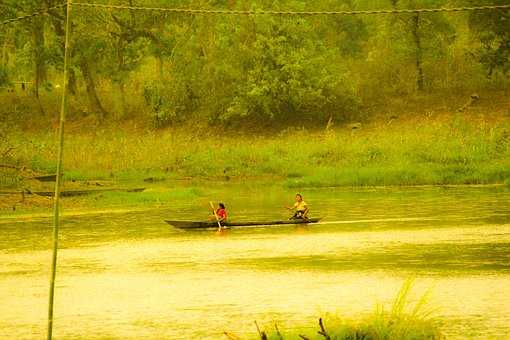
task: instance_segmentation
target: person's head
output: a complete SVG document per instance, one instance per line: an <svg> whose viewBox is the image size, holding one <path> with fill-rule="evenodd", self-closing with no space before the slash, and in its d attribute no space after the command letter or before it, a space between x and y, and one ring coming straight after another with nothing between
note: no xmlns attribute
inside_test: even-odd
<svg viewBox="0 0 510 340"><path fill-rule="evenodd" d="M223 203L219 203L219 207L222 209L225 209L225 205Z"/></svg>
<svg viewBox="0 0 510 340"><path fill-rule="evenodd" d="M302 195L298 193L295 198L297 202L301 202L303 200Z"/></svg>

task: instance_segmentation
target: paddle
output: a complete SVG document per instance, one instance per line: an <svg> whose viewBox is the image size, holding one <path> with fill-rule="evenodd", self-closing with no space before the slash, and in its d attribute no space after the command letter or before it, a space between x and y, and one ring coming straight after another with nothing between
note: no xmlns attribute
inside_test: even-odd
<svg viewBox="0 0 510 340"><path fill-rule="evenodd" d="M211 200L210 202L209 202L212 209L215 217L218 224L218 231L221 231L222 229L221 223L216 213L215 207L214 206Z"/></svg>

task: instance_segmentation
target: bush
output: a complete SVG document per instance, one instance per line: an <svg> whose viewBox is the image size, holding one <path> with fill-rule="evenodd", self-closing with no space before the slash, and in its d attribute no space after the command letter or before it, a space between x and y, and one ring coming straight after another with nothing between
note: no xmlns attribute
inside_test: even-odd
<svg viewBox="0 0 510 340"><path fill-rule="evenodd" d="M147 83L144 87L144 97L146 105L151 109L151 117L155 128L163 128L174 124L183 120L187 113L191 112L194 108L193 104L192 97L187 91L186 85L172 82L171 85L165 85L153 83Z"/></svg>

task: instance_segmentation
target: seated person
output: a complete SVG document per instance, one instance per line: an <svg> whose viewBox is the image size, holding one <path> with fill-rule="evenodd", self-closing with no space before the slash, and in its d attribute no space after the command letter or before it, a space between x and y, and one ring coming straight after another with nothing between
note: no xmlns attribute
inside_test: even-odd
<svg viewBox="0 0 510 340"><path fill-rule="evenodd" d="M296 200L295 204L291 207L285 207L290 210L295 210L295 211L294 215L289 219L308 219L309 208L307 204L303 199L301 194L296 194L295 200L296 198Z"/></svg>
<svg viewBox="0 0 510 340"><path fill-rule="evenodd" d="M222 222L226 222L228 218L226 208L224 204L223 203L219 203L218 206L219 206L210 218L210 220L215 220L217 216L218 221L222 223Z"/></svg>

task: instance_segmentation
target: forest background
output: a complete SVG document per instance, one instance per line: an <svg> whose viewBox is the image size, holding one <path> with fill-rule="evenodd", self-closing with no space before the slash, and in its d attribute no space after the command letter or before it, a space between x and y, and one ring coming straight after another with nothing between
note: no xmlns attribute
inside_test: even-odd
<svg viewBox="0 0 510 340"><path fill-rule="evenodd" d="M421 184L459 184L502 183L510 177L509 79L510 61L510 11L506 9L468 10L455 12L411 13L368 15L245 15L191 14L154 11L108 9L74 5L71 37L70 104L67 126L65 171L69 179L118 177L165 176L222 177L277 176L291 186ZM0 21L47 9L47 14L0 26L0 164L27 168L40 172L54 172L56 161L56 132L61 94L66 10L55 0L4 0L0 2ZM99 3L154 7L263 11L347 11L507 5L507 0L449 0L251 1L132 1L99 1ZM3 185L11 185L20 179L12 174L4 176Z"/></svg>

